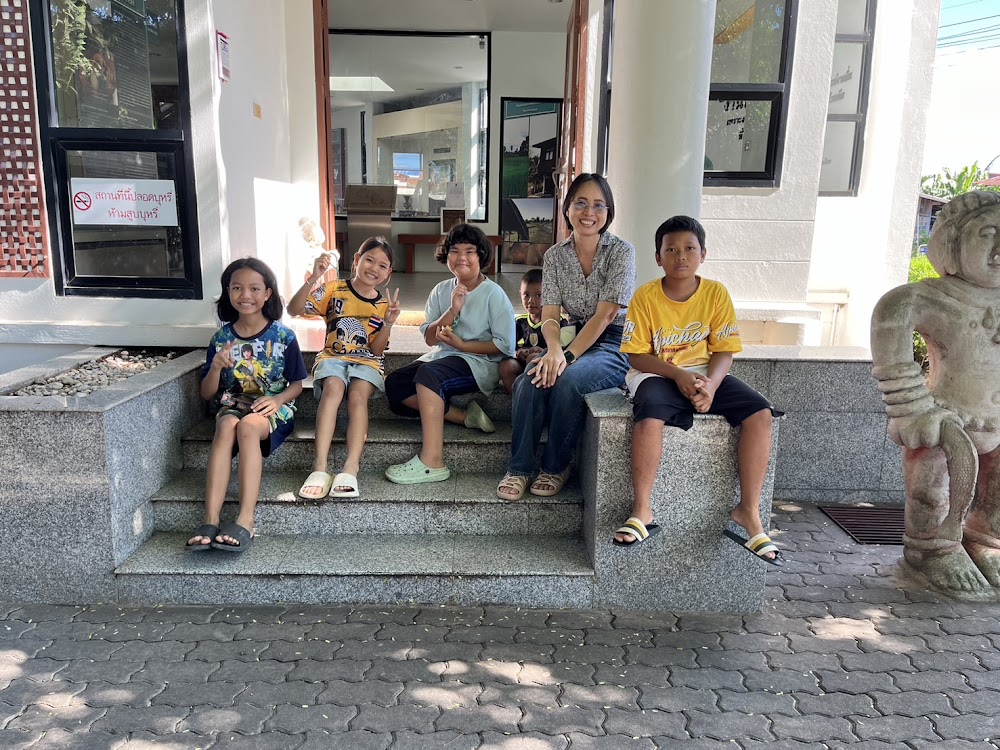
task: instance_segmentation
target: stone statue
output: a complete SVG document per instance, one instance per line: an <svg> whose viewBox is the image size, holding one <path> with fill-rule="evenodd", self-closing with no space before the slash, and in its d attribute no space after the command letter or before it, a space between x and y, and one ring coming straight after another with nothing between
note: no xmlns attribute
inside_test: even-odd
<svg viewBox="0 0 1000 750"><path fill-rule="evenodd" d="M941 277L893 288L881 298L872 315L871 342L874 371L889 417L890 437L903 447L903 469L906 494L904 564L936 588L965 600L994 600L1000 597L1000 192L971 192L954 198L940 212L928 245L928 258ZM912 355L912 331L920 332L927 344L929 370L925 377Z"/></svg>

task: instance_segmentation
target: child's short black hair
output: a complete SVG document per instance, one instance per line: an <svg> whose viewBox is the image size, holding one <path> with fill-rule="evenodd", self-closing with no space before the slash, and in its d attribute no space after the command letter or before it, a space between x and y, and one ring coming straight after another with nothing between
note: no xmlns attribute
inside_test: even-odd
<svg viewBox="0 0 1000 750"><path fill-rule="evenodd" d="M576 197L576 193L588 182L594 181L603 194L607 207L607 218L600 231L602 235L606 232L614 217L615 213L614 197L610 186L605 177L598 173L582 173L573 180L568 189L562 207L563 216L568 226L572 229L572 225L569 219L569 209Z"/></svg>
<svg viewBox="0 0 1000 750"><path fill-rule="evenodd" d="M385 236L373 236L362 242L355 255L362 255L374 249L381 249L386 255L391 267L394 259L394 251L392 246Z"/></svg>
<svg viewBox="0 0 1000 750"><path fill-rule="evenodd" d="M520 286L522 287L533 284L541 284L543 280L543 276L542 269L536 268L532 268L523 275L520 282Z"/></svg>
<svg viewBox="0 0 1000 750"><path fill-rule="evenodd" d="M284 311L284 305L278 293L276 276L268 265L256 258L246 257L231 262L222 273L221 280L222 293L217 303L217 315L222 322L229 323L234 322L239 318L239 314L235 309L230 301L228 288L235 272L242 269L247 268L257 272L263 277L266 288L271 290L271 295L262 308L262 313L269 321L280 320Z"/></svg>
<svg viewBox="0 0 1000 750"><path fill-rule="evenodd" d="M678 232L690 232L695 234L701 248L704 252L706 237L705 229L699 221L691 217L683 215L678 215L670 218L663 222L657 229L655 235L655 253L659 255L663 237L668 234Z"/></svg>
<svg viewBox="0 0 1000 750"><path fill-rule="evenodd" d="M482 230L468 223L456 224L440 242L435 253L435 259L442 264L447 264L447 258L450 248L458 244L470 244L476 247L481 270L487 269L492 263L494 255L494 247Z"/></svg>

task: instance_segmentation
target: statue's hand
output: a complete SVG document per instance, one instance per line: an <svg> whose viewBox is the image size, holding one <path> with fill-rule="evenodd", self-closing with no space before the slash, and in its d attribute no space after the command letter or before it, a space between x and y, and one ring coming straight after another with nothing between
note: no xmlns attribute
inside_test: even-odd
<svg viewBox="0 0 1000 750"><path fill-rule="evenodd" d="M941 426L946 422L952 422L960 427L964 427L962 420L952 412L935 406L925 412L904 417L891 417L889 424L890 437L898 444L911 449L938 447L941 442Z"/></svg>

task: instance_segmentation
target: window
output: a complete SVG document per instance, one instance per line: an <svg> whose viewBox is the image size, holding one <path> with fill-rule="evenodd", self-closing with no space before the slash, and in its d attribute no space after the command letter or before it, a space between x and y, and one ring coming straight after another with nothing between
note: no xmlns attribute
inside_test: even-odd
<svg viewBox="0 0 1000 750"><path fill-rule="evenodd" d="M61 252L55 256L57 294L66 295L167 298L202 298L202 290L192 163L182 0L32 0L31 10L39 102L39 123L52 235Z"/></svg>
<svg viewBox="0 0 1000 750"><path fill-rule="evenodd" d="M774 187L779 185L791 65L792 37L797 0L717 0L706 137L705 186L753 186Z"/></svg>
<svg viewBox="0 0 1000 750"><path fill-rule="evenodd" d="M819 188L820 196L857 196L861 170L869 88L875 15L875 0L839 0L828 113Z"/></svg>
<svg viewBox="0 0 1000 750"><path fill-rule="evenodd" d="M446 200L449 183L458 183L465 197L466 213L471 220L487 220L489 34L445 34L337 31L330 34L330 81L334 132L341 129L340 142L346 168L335 174L335 196L346 195L345 185L364 183L396 186L396 203L393 218L438 221ZM341 201L336 210L344 211Z"/></svg>

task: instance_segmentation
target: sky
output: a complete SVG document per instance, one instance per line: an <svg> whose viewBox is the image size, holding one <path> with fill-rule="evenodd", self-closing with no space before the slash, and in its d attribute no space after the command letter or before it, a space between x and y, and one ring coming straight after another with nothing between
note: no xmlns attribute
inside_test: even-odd
<svg viewBox="0 0 1000 750"><path fill-rule="evenodd" d="M996 93L1000 84L1000 0L942 0L932 93L928 108L928 117L922 174L939 173L944 166L955 170L975 162L983 169L992 161L991 173L1000 172L1000 119L1000 98Z"/></svg>

